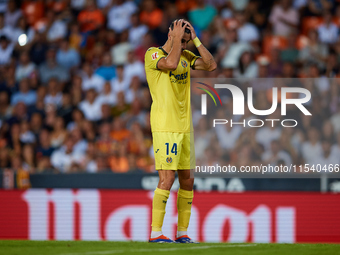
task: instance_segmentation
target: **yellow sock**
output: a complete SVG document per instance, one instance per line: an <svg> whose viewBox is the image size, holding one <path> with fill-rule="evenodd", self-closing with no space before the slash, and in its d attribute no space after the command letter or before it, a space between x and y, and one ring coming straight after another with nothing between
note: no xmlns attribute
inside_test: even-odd
<svg viewBox="0 0 340 255"><path fill-rule="evenodd" d="M179 188L177 200L178 218L178 226L177 231L187 231L190 219L192 202L193 200L193 191L189 191L180 189Z"/></svg>
<svg viewBox="0 0 340 255"><path fill-rule="evenodd" d="M166 203L170 193L170 191L157 188L154 192L153 202L152 209L152 231L161 231L163 223L165 212Z"/></svg>

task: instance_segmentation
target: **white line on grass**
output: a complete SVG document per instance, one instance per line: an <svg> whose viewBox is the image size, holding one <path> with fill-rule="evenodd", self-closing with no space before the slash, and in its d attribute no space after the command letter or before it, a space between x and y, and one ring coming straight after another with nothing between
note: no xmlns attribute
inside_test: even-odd
<svg viewBox="0 0 340 255"><path fill-rule="evenodd" d="M121 250L114 250L102 251L90 252L74 253L60 254L63 255L78 255L105 254L115 254L119 253L132 252L136 253L140 252L144 252L161 251L159 252L166 251L186 250L201 249L218 248L222 247L226 248L231 247L246 247L255 246L258 244L239 244L231 245L233 244L229 245L216 245L196 246L187 247L181 246L183 247L165 248L147 249Z"/></svg>

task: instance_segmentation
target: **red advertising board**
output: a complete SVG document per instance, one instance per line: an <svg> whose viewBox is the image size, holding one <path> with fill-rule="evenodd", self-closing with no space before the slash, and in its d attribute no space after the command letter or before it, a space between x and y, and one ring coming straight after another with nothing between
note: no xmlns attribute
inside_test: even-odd
<svg viewBox="0 0 340 255"><path fill-rule="evenodd" d="M0 239L62 240L132 240L145 241L149 238L151 219L151 204L153 192L140 190L54 189L31 189L24 191L0 191ZM193 239L208 242L284 242L288 243L303 242L340 242L340 194L302 193L264 192L230 193L206 192L195 192L189 234ZM163 232L170 237L174 237L177 223L176 193L171 193L167 206L167 213L164 221Z"/></svg>

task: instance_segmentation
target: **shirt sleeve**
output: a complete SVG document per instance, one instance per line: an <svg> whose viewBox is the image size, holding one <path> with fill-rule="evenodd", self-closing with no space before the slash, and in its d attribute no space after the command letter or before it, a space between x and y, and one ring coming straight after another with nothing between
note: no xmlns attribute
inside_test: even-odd
<svg viewBox="0 0 340 255"><path fill-rule="evenodd" d="M197 59L201 57L194 54L194 53L188 50L185 50L186 57L190 63L190 67L193 69L194 69L194 65Z"/></svg>
<svg viewBox="0 0 340 255"><path fill-rule="evenodd" d="M147 50L145 54L145 69L158 69L158 66L157 66L160 59L164 58L165 56L161 49L157 48L151 48Z"/></svg>

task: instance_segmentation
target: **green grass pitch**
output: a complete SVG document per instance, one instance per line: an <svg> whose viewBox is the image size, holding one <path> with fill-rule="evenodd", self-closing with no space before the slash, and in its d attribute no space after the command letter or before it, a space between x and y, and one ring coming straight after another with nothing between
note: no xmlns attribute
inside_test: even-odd
<svg viewBox="0 0 340 255"><path fill-rule="evenodd" d="M91 241L7 241L0 241L0 254L3 255L99 255L122 254L126 255L133 254L180 255L178 254L193 255L207 254L210 255L224 254L241 255L288 255L292 255L296 254L301 255L326 255L330 254L335 255L340 254L340 244L258 244L214 243L188 244L153 244L141 242L121 242L99 241L97 242Z"/></svg>

